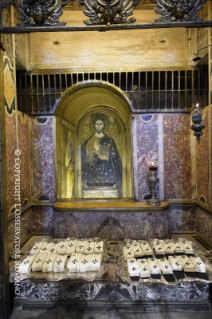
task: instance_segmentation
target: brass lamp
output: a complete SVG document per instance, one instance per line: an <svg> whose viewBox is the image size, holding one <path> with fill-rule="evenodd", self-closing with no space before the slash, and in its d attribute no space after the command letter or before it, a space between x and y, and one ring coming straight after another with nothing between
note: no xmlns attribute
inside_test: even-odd
<svg viewBox="0 0 212 319"><path fill-rule="evenodd" d="M192 124L191 128L194 132L194 134L192 135L196 136L199 145L200 141L200 136L203 134L202 131L205 127L203 124L201 124L203 112L203 109L199 107L199 104L196 104L196 105L191 112L192 119L193 125Z"/></svg>

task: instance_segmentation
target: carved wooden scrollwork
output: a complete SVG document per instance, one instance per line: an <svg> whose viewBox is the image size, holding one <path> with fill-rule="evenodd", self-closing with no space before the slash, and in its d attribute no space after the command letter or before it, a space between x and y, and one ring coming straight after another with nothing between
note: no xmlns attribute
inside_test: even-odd
<svg viewBox="0 0 212 319"><path fill-rule="evenodd" d="M62 2L60 5L60 0L4 0L1 6L5 7L10 4L14 6L20 13L19 18L24 24L18 24L18 26L28 25L33 26L41 26L45 25L47 26L60 25L64 25L67 23L64 21L59 23L59 17L63 14L62 7L65 6L70 0L62 0Z"/></svg>
<svg viewBox="0 0 212 319"><path fill-rule="evenodd" d="M3 8L10 4L14 6L16 6L15 1L13 0L2 0L2 6Z"/></svg>
<svg viewBox="0 0 212 319"><path fill-rule="evenodd" d="M107 2L103 0L84 0L84 4L86 8L83 12L85 12L83 13L91 19L87 20L84 20L84 23L88 25L106 25L115 24L128 23L132 23L136 21L135 17L133 17L127 20L128 17L133 14L133 0L113 0L109 2L107 0Z"/></svg>
<svg viewBox="0 0 212 319"><path fill-rule="evenodd" d="M140 0L133 0L133 6L139 5L138 4L142 1ZM82 5L84 5L85 1L86 0L78 0L78 2ZM9 1L11 0L7 0Z"/></svg>
<svg viewBox="0 0 212 319"><path fill-rule="evenodd" d="M198 12L201 8L203 4L204 3L208 1L206 0L151 0L151 2L155 3L159 6L154 9L156 13L161 15L163 17L155 19L156 22L165 22L172 21L176 22L185 21L201 21L202 19L197 17Z"/></svg>

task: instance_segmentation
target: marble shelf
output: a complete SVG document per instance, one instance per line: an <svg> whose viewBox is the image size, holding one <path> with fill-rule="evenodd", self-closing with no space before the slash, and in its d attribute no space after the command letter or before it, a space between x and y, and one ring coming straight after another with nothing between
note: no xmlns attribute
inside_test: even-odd
<svg viewBox="0 0 212 319"><path fill-rule="evenodd" d="M110 264L108 272L92 282L88 282L80 280L65 280L57 282L53 282L30 279L20 282L20 295L15 297L15 302L21 302L23 309L50 309L53 307L66 308L74 306L77 307L88 306L109 307L113 305L122 309L126 307L128 308L136 306L138 311L195 311L211 311L210 295L212 288L210 283L206 282L200 282L178 283L173 285L158 283L143 283L138 285L123 283L116 275L116 265Z"/></svg>
<svg viewBox="0 0 212 319"><path fill-rule="evenodd" d="M164 211L169 208L169 203L162 200L160 206L151 206L146 203L146 201L138 201L128 200L124 199L116 200L105 199L99 200L100 199L86 200L82 199L65 201L59 201L54 204L53 208L58 211L68 211L66 212L75 211L102 211L132 211L141 212Z"/></svg>

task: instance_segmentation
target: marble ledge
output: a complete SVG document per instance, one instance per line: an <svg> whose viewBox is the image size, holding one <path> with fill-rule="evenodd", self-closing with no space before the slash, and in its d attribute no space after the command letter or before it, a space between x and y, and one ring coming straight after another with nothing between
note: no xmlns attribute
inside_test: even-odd
<svg viewBox="0 0 212 319"><path fill-rule="evenodd" d="M43 206L48 207L53 207L53 206L55 202L56 201L41 201L37 202L30 202L29 204L22 207L21 208L21 214L25 213L28 209L35 207L39 207ZM8 221L9 221L15 218L15 212L9 215L8 216Z"/></svg>
<svg viewBox="0 0 212 319"><path fill-rule="evenodd" d="M81 200L65 201L58 201L53 205L53 209L57 211L68 211L66 212L74 211L78 211L85 212L90 211L94 212L105 211L114 211L119 212L127 211L134 212L132 211L141 212L151 212L164 211L169 209L169 203L162 200L160 206L151 206L146 203L146 201L120 200L85 200Z"/></svg>
<svg viewBox="0 0 212 319"><path fill-rule="evenodd" d="M206 211L212 214L212 207L211 207L206 204L195 199L167 199L167 201L171 207L171 205L177 205L175 204L180 205L196 205L202 208Z"/></svg>
<svg viewBox="0 0 212 319"><path fill-rule="evenodd" d="M212 214L212 208L203 203L193 199L167 199L167 201L161 201L161 206L153 206L147 205L145 201L139 202L135 201L131 201L128 199L123 199L122 201L122 205L127 202L136 204L137 202L137 207L130 207L130 205L124 208L125 207L118 206L121 200L117 200L117 206L117 207L107 206L107 204L112 200L105 200L105 199L101 201L101 205L104 201L104 207L99 208L97 207L91 207L91 203L86 209L88 211L114 211L114 207L117 212L120 211L127 211L130 209L131 212L136 211L150 212L155 211L164 211L169 209L173 205L196 205L202 208L206 211ZM46 201L32 202L28 205L24 206L22 209L22 214L30 208L33 207L41 207L39 206L52 207L56 211L64 211L68 210L81 211L85 211L85 208L81 207L81 208L75 204L75 207L68 208L68 204L73 203L77 203L80 199L74 199L70 201L64 200L54 202L56 201ZM8 221L9 221L15 218L15 213L8 216ZM86 199L87 202L91 202L91 200ZM83 198L81 202L84 202Z"/></svg>

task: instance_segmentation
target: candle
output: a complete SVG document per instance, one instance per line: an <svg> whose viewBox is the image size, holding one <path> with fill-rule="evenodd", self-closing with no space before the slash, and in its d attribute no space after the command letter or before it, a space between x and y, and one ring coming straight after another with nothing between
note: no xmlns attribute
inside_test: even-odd
<svg viewBox="0 0 212 319"><path fill-rule="evenodd" d="M158 169L155 165L154 167L154 162L152 162L152 166L149 167L149 170L152 171L156 171Z"/></svg>

